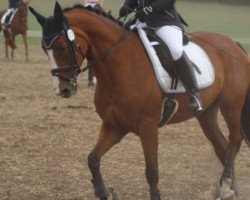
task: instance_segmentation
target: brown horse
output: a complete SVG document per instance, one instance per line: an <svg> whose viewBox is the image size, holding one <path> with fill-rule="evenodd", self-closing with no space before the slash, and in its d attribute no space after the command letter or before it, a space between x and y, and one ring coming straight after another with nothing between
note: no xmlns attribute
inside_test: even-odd
<svg viewBox="0 0 250 200"><path fill-rule="evenodd" d="M43 29L42 45L51 62L55 94L68 98L77 91L76 77L85 70L80 67L85 57L89 62L88 67L93 67L97 80L94 103L98 114L102 120L98 141L88 157L88 164L93 177L92 182L94 186L96 197L102 200L107 200L110 193L116 198L112 190L106 188L100 171L100 161L103 155L122 139L127 133L132 132L139 136L145 157L146 167L146 178L150 188L150 194L151 200L160 200L160 193L158 187L159 174L158 169L158 126L161 115L161 107L164 96L157 81L149 59L137 34L128 31L106 16L88 9L77 6L62 11L60 5L56 3L53 17L46 18L38 13L33 8L29 8L36 17ZM224 168L220 181L221 185L220 199L236 198L238 193L234 173L234 162L244 136L249 145L250 138L250 125L249 121L250 99L250 60L241 48L230 38L215 33L200 32L192 34L191 40L203 48L210 58L215 70L215 82L209 87L200 91L205 110L197 118L206 136L212 144L216 154ZM188 96L184 93L174 95L179 104L179 109L169 123L179 123L192 117L187 110ZM217 116L219 108L228 126L229 134L229 141L224 137L218 125Z"/></svg>
<svg viewBox="0 0 250 200"><path fill-rule="evenodd" d="M27 36L28 24L27 20L28 12L28 6L27 6L29 2L30 1L26 2L21 1L20 5L14 16L12 21L10 25L11 26L6 29L3 29L3 27L0 28L0 31L3 30L3 34L5 38L5 57L9 59L8 46L11 48L11 57L14 58L14 50L16 47L15 41L15 37L20 34L21 34L25 46L25 50L26 60L28 59L28 49ZM0 21L3 15L6 11L1 11L0 14Z"/></svg>

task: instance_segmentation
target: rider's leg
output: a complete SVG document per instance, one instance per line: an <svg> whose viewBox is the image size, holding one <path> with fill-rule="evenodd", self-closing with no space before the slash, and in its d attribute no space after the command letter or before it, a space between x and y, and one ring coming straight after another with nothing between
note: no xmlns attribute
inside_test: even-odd
<svg viewBox="0 0 250 200"><path fill-rule="evenodd" d="M196 78L194 72L192 64L183 49L183 35L182 31L179 27L173 26L163 26L155 31L155 32L165 43L168 47L175 62L176 71L186 90L186 91L190 98L189 107L190 112L194 115L197 114L203 110Z"/></svg>

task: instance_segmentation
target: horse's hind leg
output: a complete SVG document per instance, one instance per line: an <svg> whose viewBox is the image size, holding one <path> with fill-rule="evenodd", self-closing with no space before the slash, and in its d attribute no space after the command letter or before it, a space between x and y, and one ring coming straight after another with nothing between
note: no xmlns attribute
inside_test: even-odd
<svg viewBox="0 0 250 200"><path fill-rule="evenodd" d="M15 41L15 37L12 33L11 36L11 41L10 39L11 43L10 45L11 47L11 58L14 59L14 49L16 49Z"/></svg>
<svg viewBox="0 0 250 200"><path fill-rule="evenodd" d="M109 195L109 193L113 192L112 190L107 190L104 184L100 170L100 162L101 158L107 151L121 140L124 135L108 126L103 123L100 132L99 137L97 143L94 148L91 152L88 157L88 165L92 174L93 179L92 180L93 185L95 190L95 196L101 200L107 200ZM113 199L116 199L115 194L113 193Z"/></svg>
<svg viewBox="0 0 250 200"><path fill-rule="evenodd" d="M9 58L8 49L8 43L9 42L5 41L5 58L9 59L7 58Z"/></svg>
<svg viewBox="0 0 250 200"><path fill-rule="evenodd" d="M200 114L197 118L202 129L205 135L209 140L212 143L215 153L219 159L222 165L224 166L226 160L228 147L228 143L226 139L222 133L219 127L218 122L218 105L215 101L207 110Z"/></svg>
<svg viewBox="0 0 250 200"><path fill-rule="evenodd" d="M27 36L27 32L26 32L22 34L22 36L25 48L26 61L28 61L28 55L29 57L28 52L28 47Z"/></svg>
<svg viewBox="0 0 250 200"><path fill-rule="evenodd" d="M229 146L228 142L222 133L219 127L218 122L218 105L215 101L207 110L200 114L197 118L203 131L205 135L210 141L212 143L215 153L219 159L222 165L225 166L225 165L227 158Z"/></svg>
<svg viewBox="0 0 250 200"><path fill-rule="evenodd" d="M241 114L242 104L240 102L240 95L236 95L237 99L234 100L236 101L231 101L227 100L226 102L237 102L237 104L235 103L231 103L231 105L224 105L226 104L221 105L221 112L227 124L229 131L229 147L227 155L227 158L225 162L224 169L221 179L221 197L222 199L226 199L233 196L238 195L238 193L236 181L234 175L234 163L238 152L240 148L243 137L241 131Z"/></svg>
<svg viewBox="0 0 250 200"><path fill-rule="evenodd" d="M5 58L9 58L8 49L8 48L10 41L10 37L8 33L9 32L4 31L3 32L5 39Z"/></svg>
<svg viewBox="0 0 250 200"><path fill-rule="evenodd" d="M11 47L11 58L14 59L14 49L15 48Z"/></svg>

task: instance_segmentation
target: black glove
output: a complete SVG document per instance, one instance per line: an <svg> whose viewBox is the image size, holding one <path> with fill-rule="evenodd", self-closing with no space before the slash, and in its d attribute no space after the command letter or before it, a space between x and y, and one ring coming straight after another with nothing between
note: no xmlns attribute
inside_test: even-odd
<svg viewBox="0 0 250 200"><path fill-rule="evenodd" d="M119 16L120 18L124 17L128 15L130 11L128 7L122 6L119 12Z"/></svg>
<svg viewBox="0 0 250 200"><path fill-rule="evenodd" d="M144 11L143 9L138 11L137 10L135 17L138 19L140 20L138 21L145 22L146 16L147 15Z"/></svg>
<svg viewBox="0 0 250 200"><path fill-rule="evenodd" d="M153 10L151 6L147 7L146 7L136 12L136 13L135 17L139 19L139 21L144 22L145 22L147 15L153 12Z"/></svg>

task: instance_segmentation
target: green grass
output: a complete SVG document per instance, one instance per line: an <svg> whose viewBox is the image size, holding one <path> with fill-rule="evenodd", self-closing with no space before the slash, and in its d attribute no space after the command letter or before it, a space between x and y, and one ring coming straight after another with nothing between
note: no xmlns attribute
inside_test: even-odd
<svg viewBox="0 0 250 200"><path fill-rule="evenodd" d="M230 5L214 3L204 3L185 1L177 1L177 8L183 17L188 23L190 27L185 29L188 31L204 31L215 32L230 36L236 38L250 38L250 25L249 21L250 17L250 6L242 6ZM45 16L49 16L53 13L54 3L56 1L50 0L31 0L30 5L38 11ZM106 10L111 10L113 15L116 16L118 15L119 8L122 4L124 0L105 0L105 4L104 6ZM41 30L39 25L33 16L29 13L29 30ZM84 1L76 0L58 0L63 7L72 5L75 3L81 3ZM0 0L0 10L7 8L7 0ZM40 38L30 38L30 43L40 43ZM243 44L243 45L250 53L250 44ZM4 41L1 37L0 42Z"/></svg>
<svg viewBox="0 0 250 200"><path fill-rule="evenodd" d="M212 3L208 3L186 2L182 1L177 3L177 8L179 12L188 23L190 27L185 30L189 32L196 31L202 31L215 32L219 33L235 38L250 38L250 25L249 21L250 17L250 6L228 5L224 4ZM241 43L247 51L250 52L250 43Z"/></svg>
<svg viewBox="0 0 250 200"><path fill-rule="evenodd" d="M250 25L249 21L250 17L249 6L237 6L212 3L205 3L183 2L179 2L178 7L179 11L188 22L191 27L187 30L189 31L202 30L221 33L234 37L250 37Z"/></svg>

